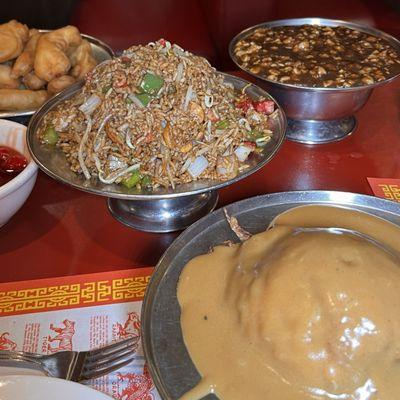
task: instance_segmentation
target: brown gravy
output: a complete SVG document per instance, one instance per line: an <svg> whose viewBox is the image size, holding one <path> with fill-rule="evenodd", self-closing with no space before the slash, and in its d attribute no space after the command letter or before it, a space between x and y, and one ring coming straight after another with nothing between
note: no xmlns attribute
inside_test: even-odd
<svg viewBox="0 0 400 400"><path fill-rule="evenodd" d="M270 80L288 84L310 87L350 87L367 85L382 81L396 75L400 72L400 54L386 39L343 26L334 27L315 25L260 27L249 33L236 44L234 51L240 66L246 70Z"/></svg>
<svg viewBox="0 0 400 400"><path fill-rule="evenodd" d="M184 340L192 360L202 377L198 385L183 396L183 400L198 399L211 392L223 400L316 400L394 400L400 396L400 228L390 223L367 214L340 208L323 206L304 206L287 211L276 218L271 225L272 229L253 236L248 241L231 247L217 246L212 253L193 258L185 267L178 282L177 294L181 309L181 323ZM334 231L332 227L343 229Z"/></svg>

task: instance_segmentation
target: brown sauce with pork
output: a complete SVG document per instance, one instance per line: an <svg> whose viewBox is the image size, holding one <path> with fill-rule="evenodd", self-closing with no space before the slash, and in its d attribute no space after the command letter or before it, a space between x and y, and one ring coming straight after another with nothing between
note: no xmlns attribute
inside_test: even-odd
<svg viewBox="0 0 400 400"><path fill-rule="evenodd" d="M237 43L233 52L241 68L266 79L283 83L309 87L350 87L368 85L385 80L400 73L400 55L385 39L342 26L333 27L314 25L302 25L298 26L283 26L268 28L258 28Z"/></svg>

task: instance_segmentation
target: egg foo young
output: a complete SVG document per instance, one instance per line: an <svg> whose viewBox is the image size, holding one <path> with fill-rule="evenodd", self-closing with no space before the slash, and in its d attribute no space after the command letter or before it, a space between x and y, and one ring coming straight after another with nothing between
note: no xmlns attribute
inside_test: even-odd
<svg viewBox="0 0 400 400"><path fill-rule="evenodd" d="M278 216L268 230L253 236L245 242L231 246L216 246L211 253L194 258L184 267L178 283L177 294L181 310L181 325L184 341L193 362L201 376L200 382L180 399L199 399L212 391L222 400L262 399L297 400L325 399L356 400L393 400L400 395L400 227L365 213L340 208L323 206L305 206L292 209Z"/></svg>

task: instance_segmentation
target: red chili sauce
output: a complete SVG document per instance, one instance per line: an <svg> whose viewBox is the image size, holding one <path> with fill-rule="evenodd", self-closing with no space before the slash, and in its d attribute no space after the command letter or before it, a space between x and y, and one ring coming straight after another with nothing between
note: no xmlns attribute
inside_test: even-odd
<svg viewBox="0 0 400 400"><path fill-rule="evenodd" d="M27 159L20 153L16 150L7 146L0 145L0 186L4 185L11 180L16 176L25 168L28 163Z"/></svg>

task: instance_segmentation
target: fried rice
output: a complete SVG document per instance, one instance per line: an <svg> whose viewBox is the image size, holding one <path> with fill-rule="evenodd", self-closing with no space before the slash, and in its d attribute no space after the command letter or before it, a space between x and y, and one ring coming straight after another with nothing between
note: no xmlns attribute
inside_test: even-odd
<svg viewBox="0 0 400 400"><path fill-rule="evenodd" d="M271 139L273 122L277 114L273 100L264 99L251 100L243 91L239 92L223 80L224 76L216 71L205 58L194 55L162 39L144 46L132 46L119 57L102 63L87 75L82 90L47 114L39 130L39 136L42 142L59 147L65 154L72 170L88 179L98 179L105 184L121 183L128 187L170 187L200 179L223 180L231 179L247 167L246 160L252 152L261 152L264 145Z"/></svg>

